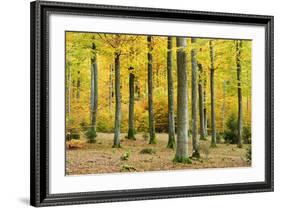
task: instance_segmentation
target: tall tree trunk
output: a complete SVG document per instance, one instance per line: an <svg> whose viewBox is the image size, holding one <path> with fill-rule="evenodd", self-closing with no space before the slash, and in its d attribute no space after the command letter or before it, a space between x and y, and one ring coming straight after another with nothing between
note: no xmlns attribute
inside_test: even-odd
<svg viewBox="0 0 281 208"><path fill-rule="evenodd" d="M134 119L134 98L135 100L134 91L134 77L135 79L134 70L133 72L134 68L132 67L130 67L129 70L130 71L129 76L129 109L128 128L128 139L132 139L135 140L135 136Z"/></svg>
<svg viewBox="0 0 281 208"><path fill-rule="evenodd" d="M174 92L173 79L172 60L172 47L173 49L172 37L168 37L167 40L167 70L168 98L168 119L169 137L167 147L173 149L175 146L175 130L174 111Z"/></svg>
<svg viewBox="0 0 281 208"><path fill-rule="evenodd" d="M80 81L81 83L80 78L80 71L78 71L77 85L77 93L76 97L78 101L80 98L80 85L81 85Z"/></svg>
<svg viewBox="0 0 281 208"><path fill-rule="evenodd" d="M72 87L73 85L72 90L72 97L75 98L76 98L77 95L75 95L75 80L73 78L72 83Z"/></svg>
<svg viewBox="0 0 281 208"><path fill-rule="evenodd" d="M95 142L96 132L96 123L97 117L98 99L98 71L97 58L96 47L94 43L93 44L92 48L94 52L91 60L92 64L91 71L91 126L93 134L89 142L93 143Z"/></svg>
<svg viewBox="0 0 281 208"><path fill-rule="evenodd" d="M72 83L71 78L72 80L71 73L71 67L69 67L68 80L68 115L70 119L71 109L71 87L72 89L71 83L72 85L71 81Z"/></svg>
<svg viewBox="0 0 281 208"><path fill-rule="evenodd" d="M109 90L108 101L109 109L111 112L112 104L112 99L113 95L112 97L113 91L113 81L112 77L113 71L113 67L111 63L110 65L109 80Z"/></svg>
<svg viewBox="0 0 281 208"><path fill-rule="evenodd" d="M140 85L138 77L135 76L135 90L136 96L139 100L140 96Z"/></svg>
<svg viewBox="0 0 281 208"><path fill-rule="evenodd" d="M115 123L114 138L114 142L113 146L114 148L118 148L122 146L120 144L120 140L121 132L120 134L121 128L121 102L120 83L120 51L116 49L115 54Z"/></svg>
<svg viewBox="0 0 281 208"><path fill-rule="evenodd" d="M203 89L203 105L204 121L204 133L206 140L208 136L208 125L207 114L206 99L206 90L207 92L206 87L207 83L206 78L206 73L204 70L204 74Z"/></svg>
<svg viewBox="0 0 281 208"><path fill-rule="evenodd" d="M237 146L240 148L242 148L242 130L243 126L242 121L243 114L242 113L242 97L241 80L241 55L242 41L240 40L241 41L236 41L236 56L237 74L237 78L238 96L238 139Z"/></svg>
<svg viewBox="0 0 281 208"><path fill-rule="evenodd" d="M215 110L215 97L214 80L214 70L215 72L214 65L214 56L213 41L211 40L209 41L210 51L211 66L210 68L211 72L210 73L210 80L211 98L211 122L212 134L211 143L211 147L216 147L216 127Z"/></svg>
<svg viewBox="0 0 281 208"><path fill-rule="evenodd" d="M186 39L181 37L177 37L176 41L177 43L177 76L178 80L177 95L177 141L176 154L174 160L175 162L190 163L190 161L188 155L188 113L187 108L188 110L187 91L187 59L185 49L186 51Z"/></svg>
<svg viewBox="0 0 281 208"><path fill-rule="evenodd" d="M192 72L192 133L193 151L192 156L195 157L199 158L200 157L199 150L198 130L198 125L197 127L198 119L198 108L197 95L198 77L197 58L196 59L197 54L197 50L195 49L196 39L197 38L191 38L192 48L191 52Z"/></svg>
<svg viewBox="0 0 281 208"><path fill-rule="evenodd" d="M205 129L204 115L204 111L203 94L202 77L202 64L198 63L199 79L198 86L199 102L199 109L200 125L200 138L201 140L205 140L206 139L205 136L205 131L204 127Z"/></svg>
<svg viewBox="0 0 281 208"><path fill-rule="evenodd" d="M220 113L222 113L221 117L222 115L222 122L221 120L222 124L221 122L222 129L222 133L224 133L224 129L225 115L225 103L226 89L226 82L224 79L223 84L223 99L221 111L223 111Z"/></svg>
<svg viewBox="0 0 281 208"><path fill-rule="evenodd" d="M152 60L153 62L152 53L152 38L151 36L147 36L148 50L148 98L149 116L149 129L150 137L149 144L154 144L156 143L155 130L154 118L153 107L153 82L152 73L153 75L152 66Z"/></svg>

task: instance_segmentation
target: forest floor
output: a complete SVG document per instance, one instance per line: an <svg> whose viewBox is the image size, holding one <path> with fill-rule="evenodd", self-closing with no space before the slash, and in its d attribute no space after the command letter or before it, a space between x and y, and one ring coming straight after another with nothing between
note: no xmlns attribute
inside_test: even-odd
<svg viewBox="0 0 281 208"><path fill-rule="evenodd" d="M246 161L246 152L249 145L244 145L243 148L239 148L235 145L229 144L218 144L216 148L209 148L210 144L210 138L205 141L200 141L201 153L200 151L201 157L199 160L192 160L192 164L173 163L173 159L175 155L175 150L166 148L168 138L168 134L157 134L157 144L148 144L148 139L144 138L142 134L136 134L136 141L126 139L124 134L122 134L121 144L122 148L112 148L113 138L113 134L105 133L98 133L96 144L83 143L83 148L71 149L66 149L66 175L73 175L86 174L107 173L137 171L137 172L148 171L170 170L187 169L212 168L239 167L250 167L251 163ZM189 138L189 152L191 155L192 149L191 138ZM147 150L146 155L140 152L145 149Z"/></svg>

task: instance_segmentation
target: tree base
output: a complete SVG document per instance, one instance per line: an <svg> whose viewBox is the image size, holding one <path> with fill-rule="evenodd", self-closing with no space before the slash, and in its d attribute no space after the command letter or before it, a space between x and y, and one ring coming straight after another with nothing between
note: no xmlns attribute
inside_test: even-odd
<svg viewBox="0 0 281 208"><path fill-rule="evenodd" d="M214 143L213 142L210 146L210 148L217 148L217 145Z"/></svg>
<svg viewBox="0 0 281 208"><path fill-rule="evenodd" d="M203 136L200 136L200 140L205 141L207 141L207 137Z"/></svg>
<svg viewBox="0 0 281 208"><path fill-rule="evenodd" d="M127 136L126 138L130 140L136 140L136 138L134 136L132 137Z"/></svg>
<svg viewBox="0 0 281 208"><path fill-rule="evenodd" d="M193 158L199 159L200 157L200 153L198 151L194 151L196 152L193 152L192 157Z"/></svg>
<svg viewBox="0 0 281 208"><path fill-rule="evenodd" d="M129 128L128 133L127 139L134 140L136 140L135 135L135 130L134 129L130 129Z"/></svg>
<svg viewBox="0 0 281 208"><path fill-rule="evenodd" d="M154 140L150 140L149 143L150 144L157 144L157 143L156 139L152 139Z"/></svg>
<svg viewBox="0 0 281 208"><path fill-rule="evenodd" d="M155 135L151 138L150 139L149 144L157 144L157 143Z"/></svg>
<svg viewBox="0 0 281 208"><path fill-rule="evenodd" d="M183 156L177 156L177 154L173 160L173 162L178 163L192 164L192 162L189 157Z"/></svg>
<svg viewBox="0 0 281 208"><path fill-rule="evenodd" d="M90 139L89 138L88 143L92 144L96 143L96 139Z"/></svg>
<svg viewBox="0 0 281 208"><path fill-rule="evenodd" d="M242 144L238 144L237 146L238 148L242 148L244 146Z"/></svg>
<svg viewBox="0 0 281 208"><path fill-rule="evenodd" d="M172 140L168 142L167 147L167 148L174 149L175 147L175 140Z"/></svg>
<svg viewBox="0 0 281 208"><path fill-rule="evenodd" d="M114 148L122 148L120 144L115 144L111 147Z"/></svg>

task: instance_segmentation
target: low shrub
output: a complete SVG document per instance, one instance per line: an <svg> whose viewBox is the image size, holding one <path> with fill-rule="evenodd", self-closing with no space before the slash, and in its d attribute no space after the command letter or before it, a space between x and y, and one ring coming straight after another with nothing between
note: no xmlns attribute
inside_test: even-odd
<svg viewBox="0 0 281 208"><path fill-rule="evenodd" d="M251 128L248 126L244 126L243 129L243 136L242 134L244 144L251 144Z"/></svg>
<svg viewBox="0 0 281 208"><path fill-rule="evenodd" d="M238 140L238 125L237 118L236 114L232 113L229 117L226 124L227 129L225 130L224 135L224 139L226 143L235 144L237 144ZM251 127L249 126L243 126L242 135L242 137L243 143L248 144L252 143L251 142Z"/></svg>
<svg viewBox="0 0 281 208"><path fill-rule="evenodd" d="M235 144L237 144L237 137L238 133L237 129L238 127L237 122L237 118L235 114L233 112L229 117L226 123L226 129L224 133L224 139L226 143Z"/></svg>
<svg viewBox="0 0 281 208"><path fill-rule="evenodd" d="M114 128L114 111L111 112L107 109L101 109L98 113L97 118L97 122L96 131L99 132L113 132Z"/></svg>
<svg viewBox="0 0 281 208"><path fill-rule="evenodd" d="M126 152L119 158L124 161L129 159L130 155L130 152Z"/></svg>
<svg viewBox="0 0 281 208"><path fill-rule="evenodd" d="M122 173L123 172L127 172L136 171L136 168L130 165L124 164L123 164L121 168Z"/></svg>
<svg viewBox="0 0 281 208"><path fill-rule="evenodd" d="M155 154L156 153L155 149L149 148L144 148L146 149L142 149L140 152L140 154Z"/></svg>
<svg viewBox="0 0 281 208"><path fill-rule="evenodd" d="M95 129L92 127L91 127L87 129L85 134L87 138L89 143L95 143L95 139L97 135Z"/></svg>

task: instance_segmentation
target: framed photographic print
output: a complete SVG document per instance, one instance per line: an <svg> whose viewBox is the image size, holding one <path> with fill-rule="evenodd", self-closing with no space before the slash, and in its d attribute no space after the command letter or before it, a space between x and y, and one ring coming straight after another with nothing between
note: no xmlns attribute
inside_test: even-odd
<svg viewBox="0 0 281 208"><path fill-rule="evenodd" d="M64 205L150 199L273 191L273 16L268 16L132 7L43 1L31 2L31 205L38 206Z"/></svg>

